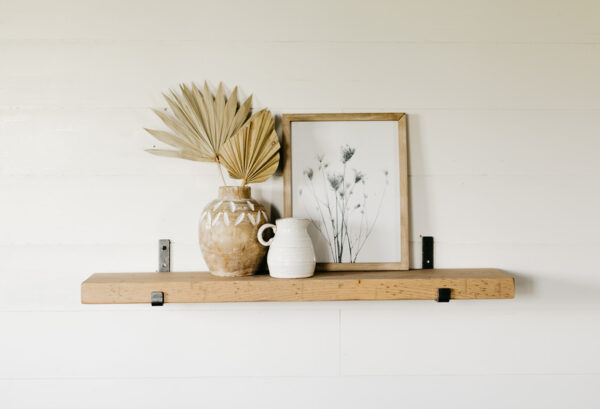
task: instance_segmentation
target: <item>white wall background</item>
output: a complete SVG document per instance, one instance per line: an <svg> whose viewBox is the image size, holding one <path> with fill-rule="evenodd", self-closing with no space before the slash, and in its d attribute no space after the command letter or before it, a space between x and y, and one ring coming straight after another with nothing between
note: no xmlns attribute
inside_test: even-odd
<svg viewBox="0 0 600 409"><path fill-rule="evenodd" d="M600 4L596 1L384 1L262 0L246 1L0 0L0 407L5 408L421 408L594 408L600 383L599 209L600 141ZM158 238L172 238L175 271L204 269L196 241L196 222L201 208L216 193L217 173L212 166L154 157L142 151L154 142L141 128L161 125L148 108L163 106L160 93L181 82L207 80L214 85L220 80L255 95L256 107L269 107L274 112L408 112L409 121L413 264L420 267L419 234L436 236L436 267L499 267L517 276L516 300L449 302L357 302L139 306L81 306L79 284L93 272L155 271ZM261 187L259 197L280 207L281 178Z"/></svg>

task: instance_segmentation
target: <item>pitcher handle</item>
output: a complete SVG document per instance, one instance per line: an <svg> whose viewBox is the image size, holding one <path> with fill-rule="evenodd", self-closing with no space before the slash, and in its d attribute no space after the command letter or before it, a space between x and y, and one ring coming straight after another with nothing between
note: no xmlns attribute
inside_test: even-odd
<svg viewBox="0 0 600 409"><path fill-rule="evenodd" d="M261 226L258 231L257 234L258 241L264 246L270 246L274 238L274 237L270 238L268 241L264 241L263 236L263 232L268 228L272 228L275 235L277 230L277 229L275 225L270 223L266 223Z"/></svg>

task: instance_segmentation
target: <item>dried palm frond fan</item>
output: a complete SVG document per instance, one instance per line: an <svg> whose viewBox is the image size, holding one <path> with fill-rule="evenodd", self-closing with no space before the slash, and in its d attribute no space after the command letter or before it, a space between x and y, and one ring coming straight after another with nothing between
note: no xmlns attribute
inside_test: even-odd
<svg viewBox="0 0 600 409"><path fill-rule="evenodd" d="M279 144L277 135L274 129L274 121L272 115L265 109L256 114L232 137L223 144L220 151L220 162L227 168L230 178L242 180L241 185L248 183L258 183L266 181L277 169L279 161Z"/></svg>
<svg viewBox="0 0 600 409"><path fill-rule="evenodd" d="M179 95L171 89L170 95L163 94L173 114L172 115L156 109L153 110L157 115L173 133L159 130L145 129L157 139L173 147L178 150L148 149L147 152L157 155L204 162L217 162L224 184L226 183L221 170L221 165L225 166L231 178L241 180L241 185L264 182L276 171L279 161L279 143L274 128L273 118L269 111L264 110L250 117L252 96L238 106L238 92L236 86L227 99L221 83L213 97L205 81L202 92L193 82L190 87L181 83Z"/></svg>

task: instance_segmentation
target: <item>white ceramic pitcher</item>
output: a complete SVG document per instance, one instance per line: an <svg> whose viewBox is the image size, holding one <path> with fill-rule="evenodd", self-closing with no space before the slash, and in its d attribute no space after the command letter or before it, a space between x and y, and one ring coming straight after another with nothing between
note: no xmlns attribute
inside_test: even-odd
<svg viewBox="0 0 600 409"><path fill-rule="evenodd" d="M308 219L290 218L285 218L276 220L276 225L270 224L265 224L261 226L257 233L259 242L263 245L272 247L268 251L267 259L270 275L277 278L304 278L312 276L314 273L316 262L315 254L312 242L307 230L310 221ZM262 234L268 228L272 228L276 236L265 242L262 236Z"/></svg>

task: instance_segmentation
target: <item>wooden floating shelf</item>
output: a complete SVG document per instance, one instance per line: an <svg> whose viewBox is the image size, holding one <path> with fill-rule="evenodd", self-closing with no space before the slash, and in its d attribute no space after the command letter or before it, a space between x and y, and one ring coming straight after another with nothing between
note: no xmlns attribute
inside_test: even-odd
<svg viewBox="0 0 600 409"><path fill-rule="evenodd" d="M82 304L111 304L150 303L151 292L164 292L164 303L206 303L229 302L289 301L396 300L437 300L438 288L451 288L451 299L514 299L514 278L499 269L431 269L423 270L372 272L338 272L318 273L313 277L305 279L279 279L264 275L233 278L215 277L206 272L172 273L105 273L95 274L82 283Z"/></svg>

